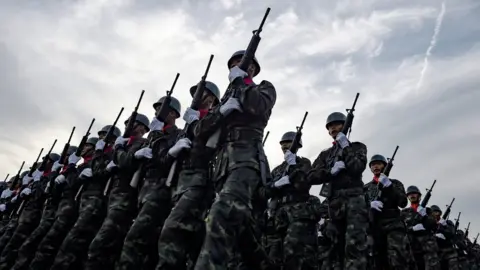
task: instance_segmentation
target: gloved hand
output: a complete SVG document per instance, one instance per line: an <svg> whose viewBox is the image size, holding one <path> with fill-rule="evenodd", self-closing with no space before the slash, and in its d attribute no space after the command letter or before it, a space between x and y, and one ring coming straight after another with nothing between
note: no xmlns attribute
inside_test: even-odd
<svg viewBox="0 0 480 270"><path fill-rule="evenodd" d="M77 157L75 153L73 153L69 156L68 161L69 164L74 164L74 165L78 163L78 161L82 158L78 156Z"/></svg>
<svg viewBox="0 0 480 270"><path fill-rule="evenodd" d="M339 133L338 133L335 140L338 142L342 149L343 149L348 146L349 146L350 143L347 137L341 132Z"/></svg>
<svg viewBox="0 0 480 270"><path fill-rule="evenodd" d="M89 178L93 176L93 173L91 168L86 168L83 170L82 171L79 176L81 178Z"/></svg>
<svg viewBox="0 0 480 270"><path fill-rule="evenodd" d="M321 227L325 222L325 219L323 218L321 218L319 222L318 222Z"/></svg>
<svg viewBox="0 0 480 270"><path fill-rule="evenodd" d="M442 218L439 220L439 224L443 225L441 226L446 226L447 225L447 221Z"/></svg>
<svg viewBox="0 0 480 270"><path fill-rule="evenodd" d="M0 212L4 212L6 209L6 205L4 204L0 204Z"/></svg>
<svg viewBox="0 0 480 270"><path fill-rule="evenodd" d="M284 159L288 165L296 165L296 154L294 154L289 150L287 150L284 155Z"/></svg>
<svg viewBox="0 0 480 270"><path fill-rule="evenodd" d="M331 170L331 174L333 175L337 175L341 170L346 168L345 165L346 164L342 161L336 161L334 165Z"/></svg>
<svg viewBox="0 0 480 270"><path fill-rule="evenodd" d="M8 187L7 189L3 190L2 194L1 194L0 198L5 199L10 197L13 193Z"/></svg>
<svg viewBox="0 0 480 270"><path fill-rule="evenodd" d="M249 75L248 74L248 73L244 71L237 66L236 66L232 68L231 67L228 77L230 82L233 82L235 79L239 77L244 78Z"/></svg>
<svg viewBox="0 0 480 270"><path fill-rule="evenodd" d="M183 120L188 124L190 124L195 121L199 120L200 115L200 111L194 110L192 108L188 107L187 108L183 116Z"/></svg>
<svg viewBox="0 0 480 270"><path fill-rule="evenodd" d="M412 227L412 230L415 231L424 231L425 229L423 225L423 224L420 223Z"/></svg>
<svg viewBox="0 0 480 270"><path fill-rule="evenodd" d="M42 172L37 169L32 175L33 177L34 182L39 181L43 174L43 172Z"/></svg>
<svg viewBox="0 0 480 270"><path fill-rule="evenodd" d="M420 205L417 209L417 213L419 213L422 217L426 215L427 213L425 208L421 206Z"/></svg>
<svg viewBox="0 0 480 270"><path fill-rule="evenodd" d="M54 181L55 181L56 184L61 184L66 182L66 177L64 175L60 175L56 177Z"/></svg>
<svg viewBox="0 0 480 270"><path fill-rule="evenodd" d="M22 179L22 185L26 185L28 184L33 180L33 176L30 177L27 173Z"/></svg>
<svg viewBox="0 0 480 270"><path fill-rule="evenodd" d="M445 236L441 233L438 233L434 235L436 236L436 237L441 239L446 240Z"/></svg>
<svg viewBox="0 0 480 270"><path fill-rule="evenodd" d="M129 138L123 138L122 136L118 136L120 137L117 137L116 141L115 139L114 147L121 145L123 146L124 145L128 142Z"/></svg>
<svg viewBox="0 0 480 270"><path fill-rule="evenodd" d="M28 188L24 188L21 192L20 194L22 195L26 195L27 196L31 194L31 189L27 187Z"/></svg>
<svg viewBox="0 0 480 270"><path fill-rule="evenodd" d="M162 130L164 126L164 122L161 121L156 118L156 116L154 116L149 126L149 127L151 131L155 131Z"/></svg>
<svg viewBox="0 0 480 270"><path fill-rule="evenodd" d="M317 236L318 237L323 237L323 235L321 231L319 230L318 229Z"/></svg>
<svg viewBox="0 0 480 270"><path fill-rule="evenodd" d="M179 140L178 140L174 146L169 149L168 154L173 157L176 158L180 152L184 149L190 149L191 147L192 142L187 138L183 138Z"/></svg>
<svg viewBox="0 0 480 270"><path fill-rule="evenodd" d="M288 184L290 184L289 177L290 176L286 175L282 177L278 180L274 182L274 187L278 188Z"/></svg>
<svg viewBox="0 0 480 270"><path fill-rule="evenodd" d="M53 165L52 166L52 171L58 171L63 165L58 162L60 161L55 161Z"/></svg>
<svg viewBox="0 0 480 270"><path fill-rule="evenodd" d="M98 140L95 146L95 150L103 150L106 144L104 140L102 139L103 140Z"/></svg>
<svg viewBox="0 0 480 270"><path fill-rule="evenodd" d="M151 159L153 157L152 153L152 149L148 147L146 147L138 150L134 153L134 157L137 159L148 158L146 159Z"/></svg>
<svg viewBox="0 0 480 270"><path fill-rule="evenodd" d="M371 208L376 210L380 212L382 212L383 204L383 202L379 201L372 201L370 204L370 206Z"/></svg>
<svg viewBox="0 0 480 270"><path fill-rule="evenodd" d="M227 116L231 113L236 110L236 111L243 112L239 100L236 98L231 97L222 105L221 106L219 110L220 112L223 116Z"/></svg>
<svg viewBox="0 0 480 270"><path fill-rule="evenodd" d="M379 181L385 188L390 186L392 183L390 179L384 174L382 173L379 178Z"/></svg>
<svg viewBox="0 0 480 270"><path fill-rule="evenodd" d="M113 169L114 168L118 166L113 162L113 160L111 161L107 164L106 169L108 172L111 172Z"/></svg>
<svg viewBox="0 0 480 270"><path fill-rule="evenodd" d="M12 203L16 202L17 198L18 200L18 195L14 196L11 200Z"/></svg>

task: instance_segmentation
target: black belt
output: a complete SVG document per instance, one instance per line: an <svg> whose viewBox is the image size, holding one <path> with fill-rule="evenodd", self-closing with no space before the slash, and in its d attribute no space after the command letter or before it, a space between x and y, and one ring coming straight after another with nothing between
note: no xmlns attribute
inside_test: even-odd
<svg viewBox="0 0 480 270"><path fill-rule="evenodd" d="M260 142L263 138L263 131L259 130L251 129L231 129L233 130L228 130L228 132L225 138L227 142L231 142L243 140L245 141L246 140L250 141L255 140L260 140Z"/></svg>
<svg viewBox="0 0 480 270"><path fill-rule="evenodd" d="M303 202L307 202L309 198L309 196L293 195L288 195L276 199L277 203L280 204L294 203Z"/></svg>

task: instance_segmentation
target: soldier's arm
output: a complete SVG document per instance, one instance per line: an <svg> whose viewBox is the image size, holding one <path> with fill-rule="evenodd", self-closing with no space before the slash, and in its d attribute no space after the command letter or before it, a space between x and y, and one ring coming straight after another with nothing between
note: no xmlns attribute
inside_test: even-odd
<svg viewBox="0 0 480 270"><path fill-rule="evenodd" d="M435 219L431 216L427 214L427 215L422 218L422 223L426 229L430 230L431 231L435 231L437 227L437 223Z"/></svg>
<svg viewBox="0 0 480 270"><path fill-rule="evenodd" d="M389 197L394 201L396 202L397 206L403 208L407 206L408 202L405 190L403 185L400 181L393 179L392 178L392 183L393 184L388 187L383 189L384 194Z"/></svg>
<svg viewBox="0 0 480 270"><path fill-rule="evenodd" d="M276 102L276 91L274 87L270 82L266 81L262 81L259 85L254 85L246 86L242 87L241 92L240 102L245 113L248 113L255 116L263 115L267 112L272 110Z"/></svg>
<svg viewBox="0 0 480 270"><path fill-rule="evenodd" d="M292 167L289 168L289 178L291 183L294 183L295 188L299 190L309 190L311 186L307 178L307 174L312 168L312 166L310 160L306 158L297 158L297 164Z"/></svg>
<svg viewBox="0 0 480 270"><path fill-rule="evenodd" d="M326 159L326 151L322 151L313 163L312 168L307 174L307 178L308 182L312 185L317 185L329 182L332 178L332 176L328 167L325 161Z"/></svg>
<svg viewBox="0 0 480 270"><path fill-rule="evenodd" d="M155 152L152 159L152 163L156 168L165 170L169 170L175 159L176 158L167 153L170 149L170 148L174 146L179 133L172 133L168 139L168 140L167 144L156 153Z"/></svg>
<svg viewBox="0 0 480 270"><path fill-rule="evenodd" d="M192 123L190 126L189 130L193 131L193 136L198 137L202 140L207 140L221 125L224 121L225 117L220 113L219 108L220 110L220 105L219 105L209 111L206 116L199 120Z"/></svg>
<svg viewBox="0 0 480 270"><path fill-rule="evenodd" d="M132 142L130 148L128 149L127 150L126 146L118 145L115 149L114 153L113 158L114 163L120 168L130 168L138 166L139 160L134 157L135 152L141 148L144 144L146 142L142 139L137 139Z"/></svg>
<svg viewBox="0 0 480 270"><path fill-rule="evenodd" d="M367 147L363 143L357 142L352 142L351 145L344 148L342 153L343 155L343 160L345 164L347 170L350 174L355 175L361 175L366 168L367 162Z"/></svg>

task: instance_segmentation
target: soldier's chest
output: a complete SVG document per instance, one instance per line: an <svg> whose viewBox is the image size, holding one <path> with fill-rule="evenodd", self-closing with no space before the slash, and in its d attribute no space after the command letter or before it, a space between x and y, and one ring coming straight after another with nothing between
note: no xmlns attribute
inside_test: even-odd
<svg viewBox="0 0 480 270"><path fill-rule="evenodd" d="M370 202L376 200L376 199L379 194L379 190L377 185L375 184L369 184L364 187L364 193L367 200L368 201Z"/></svg>

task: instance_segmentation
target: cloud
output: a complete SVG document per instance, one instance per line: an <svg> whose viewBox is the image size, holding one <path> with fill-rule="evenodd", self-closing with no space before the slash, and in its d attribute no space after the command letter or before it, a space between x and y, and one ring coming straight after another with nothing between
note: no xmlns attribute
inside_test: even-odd
<svg viewBox="0 0 480 270"><path fill-rule="evenodd" d="M331 140L323 126L328 113L349 108L357 92L361 93L358 104L351 138L368 144L369 156L377 152L389 156L396 145L400 146L392 176L404 182L405 186L416 184L425 189L433 179L439 180L431 201L442 206L457 197L453 212L461 210L463 219L472 221L472 231L480 232L480 219L474 214L479 186L474 183L479 172L477 168L480 129L476 118L479 96L476 64L480 59L480 33L479 4L472 0L450 1L442 22L441 37L434 44L436 51L428 56L428 70L422 78L422 91L415 91L425 59L425 47L430 44L439 10L438 1L427 0L420 3L412 1L309 1L293 2L265 1L265 7L246 0L184 1L180 2L111 0L83 1L38 4L33 1L3 1L0 5L0 122L3 131L0 137L0 172L13 174L24 159L30 165L42 147L48 149L55 138L60 141L54 151L60 151L72 127L77 126L73 142L79 142L93 116L97 119L92 132L112 122L121 106L125 107L124 120L128 116L143 88L146 92L139 111L149 116L153 114L152 105L170 87L177 72L181 73L174 95L180 99L184 109L191 101L188 88L201 78L210 54L216 55L208 78L224 90L227 85L227 60L233 52L246 47L253 29L257 28L268 4L272 9L266 23L257 55L263 70L255 80L269 79L276 87L278 100L267 128L271 133L265 147L272 168L283 160L278 141L284 132L296 129L305 111L309 111L304 131L304 148L298 153L313 160L321 150L329 147ZM368 181L372 175L366 170L363 181ZM319 187L313 187L312 194L318 194Z"/></svg>

